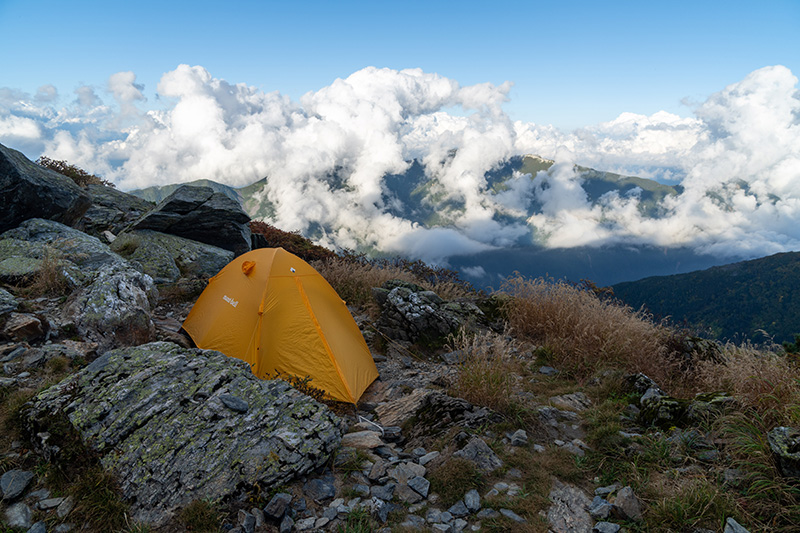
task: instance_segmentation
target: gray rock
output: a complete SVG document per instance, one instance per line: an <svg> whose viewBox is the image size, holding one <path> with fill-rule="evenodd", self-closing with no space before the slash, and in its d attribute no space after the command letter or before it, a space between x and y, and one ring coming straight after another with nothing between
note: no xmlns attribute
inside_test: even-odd
<svg viewBox="0 0 800 533"><path fill-rule="evenodd" d="M58 506L56 510L56 514L59 519L63 519L69 515L75 506L75 501L73 496L67 496L62 503Z"/></svg>
<svg viewBox="0 0 800 533"><path fill-rule="evenodd" d="M521 517L513 511L508 509L500 509L500 514L505 517L510 519L518 523L524 523L528 521Z"/></svg>
<svg viewBox="0 0 800 533"><path fill-rule="evenodd" d="M385 461L378 457L372 466L368 475L368 479L373 482L377 480L386 475L387 465Z"/></svg>
<svg viewBox="0 0 800 533"><path fill-rule="evenodd" d="M418 516L414 515L407 515L405 521L400 524L401 527L405 527L415 529L420 529L424 528L426 524L424 519Z"/></svg>
<svg viewBox="0 0 800 533"><path fill-rule="evenodd" d="M592 530L592 533L618 533L622 527L620 525L608 522L597 522Z"/></svg>
<svg viewBox="0 0 800 533"><path fill-rule="evenodd" d="M470 514L470 512L463 500L459 500L459 501L449 508L447 512L449 512L453 517L460 518L466 516Z"/></svg>
<svg viewBox="0 0 800 533"><path fill-rule="evenodd" d="M565 394L549 398L550 402L557 408L570 410L580 412L589 408L592 404L591 400L582 392L576 392L574 393Z"/></svg>
<svg viewBox="0 0 800 533"><path fill-rule="evenodd" d="M34 523L26 533L47 533L46 523L44 521L41 521Z"/></svg>
<svg viewBox="0 0 800 533"><path fill-rule="evenodd" d="M370 497L370 485L357 483L353 485L353 491L361 497Z"/></svg>
<svg viewBox="0 0 800 533"><path fill-rule="evenodd" d="M600 496L595 496L588 509L590 515L595 519L604 519L610 516L612 509L612 504Z"/></svg>
<svg viewBox="0 0 800 533"><path fill-rule="evenodd" d="M494 509L486 508L479 511L476 516L479 520L497 518L502 515Z"/></svg>
<svg viewBox="0 0 800 533"><path fill-rule="evenodd" d="M614 512L622 518L636 521L641 520L642 516L641 504L630 486L626 486L619 491L614 501Z"/></svg>
<svg viewBox="0 0 800 533"><path fill-rule="evenodd" d="M426 498L428 494L430 487L430 482L422 476L416 476L408 480L408 486L418 493L424 498Z"/></svg>
<svg viewBox="0 0 800 533"><path fill-rule="evenodd" d="M157 343L110 351L60 383L39 394L22 415L31 436L48 431L52 422L68 418L86 446L99 454L102 466L117 476L123 497L131 501L131 519L159 526L169 520L174 510L198 498L220 499L237 495L245 486L277 486L323 465L342 439L339 420L326 408L278 380L266 382L255 377L246 362L210 350L184 349L170 343ZM224 406L218 395L228 393L244 399L251 407L246 415L235 415ZM57 439L53 436L46 442L34 441L35 448L48 459L57 454Z"/></svg>
<svg viewBox="0 0 800 533"><path fill-rule="evenodd" d="M771 450L776 460L780 473L785 477L800 478L800 429L789 427L776 427L768 432L767 438Z"/></svg>
<svg viewBox="0 0 800 533"><path fill-rule="evenodd" d="M552 376L556 375L560 372L554 368L550 366L541 366L539 369L539 373L544 374L542 375Z"/></svg>
<svg viewBox="0 0 800 533"><path fill-rule="evenodd" d="M18 307L19 303L15 297L10 293L4 289L0 288L0 316L1 316L16 310Z"/></svg>
<svg viewBox="0 0 800 533"><path fill-rule="evenodd" d="M61 524L57 525L53 530L52 533L68 533L72 531L73 531L74 527L72 524L67 523L65 524Z"/></svg>
<svg viewBox="0 0 800 533"><path fill-rule="evenodd" d="M419 461L419 464L424 466L428 464L430 462L435 459L440 455L440 451L433 451L426 454L419 458L418 463Z"/></svg>
<svg viewBox="0 0 800 533"><path fill-rule="evenodd" d="M154 204L136 196L121 191L115 188L100 184L89 184L86 189L91 198L91 205L76 225L76 228L88 234L100 237L103 232L108 231L115 235L119 233L132 222L153 208Z"/></svg>
<svg viewBox="0 0 800 533"><path fill-rule="evenodd" d="M250 512L255 518L255 528L257 529L263 527L266 519L264 511L260 509L253 507Z"/></svg>
<svg viewBox="0 0 800 533"><path fill-rule="evenodd" d="M452 351L441 355L442 360L447 364L452 365L461 364L464 360L464 356L463 351L459 350L455 350L457 351Z"/></svg>
<svg viewBox="0 0 800 533"><path fill-rule="evenodd" d="M418 491L414 490L404 483L399 483L395 492L395 497L399 499L402 502L409 504L414 504L422 501L423 498Z"/></svg>
<svg viewBox="0 0 800 533"><path fill-rule="evenodd" d="M249 410L249 405L242 399L230 394L220 394L219 398L225 406L235 412L243 414Z"/></svg>
<svg viewBox="0 0 800 533"><path fill-rule="evenodd" d="M46 327L39 318L34 315L26 313L17 313L13 312L8 315L3 325L1 333L3 337L10 339L17 342L32 342L41 339L45 334Z"/></svg>
<svg viewBox="0 0 800 533"><path fill-rule="evenodd" d="M64 497L57 497L55 498L49 498L40 500L35 506L40 510L50 510L58 507L65 499Z"/></svg>
<svg viewBox="0 0 800 533"><path fill-rule="evenodd" d="M21 153L0 144L0 189L3 199L3 208L0 212L0 232L13 228L29 218L42 218L51 219L71 226L84 214L91 204L90 196L78 186L72 179L33 163Z"/></svg>
<svg viewBox="0 0 800 533"><path fill-rule="evenodd" d="M441 517L442 513L439 509L431 507L427 509L425 517L426 521L431 524L438 523L442 522Z"/></svg>
<svg viewBox="0 0 800 533"><path fill-rule="evenodd" d="M477 490L472 489L464 495L463 501L466 507L472 514L480 510L481 505L480 496Z"/></svg>
<svg viewBox="0 0 800 533"><path fill-rule="evenodd" d="M2 494L2 499L8 501L13 500L20 496L24 492L35 476L32 472L15 469L5 472L0 478L0 491Z"/></svg>
<svg viewBox="0 0 800 533"><path fill-rule="evenodd" d="M390 501L393 497L395 490L397 486L395 483L389 483L383 486L377 485L372 486L370 491L372 497L377 498L386 502Z"/></svg>
<svg viewBox="0 0 800 533"><path fill-rule="evenodd" d="M251 233L247 223L251 220L238 203L225 195L214 191L209 187L200 187L183 185L162 201L152 210L131 225L129 229L140 230L147 229L170 234L205 243L234 252L237 256L251 250Z"/></svg>
<svg viewBox="0 0 800 533"><path fill-rule="evenodd" d="M332 479L326 479L316 478L310 480L303 485L303 491L306 496L318 502L333 498L335 495L335 488Z"/></svg>
<svg viewBox="0 0 800 533"><path fill-rule="evenodd" d="M452 455L472 461L481 471L489 473L504 465L502 461L481 438L473 437L466 446Z"/></svg>
<svg viewBox="0 0 800 533"><path fill-rule="evenodd" d="M284 515L292 500L292 495L288 493L277 493L272 497L270 501L263 510L266 516L274 520L280 520Z"/></svg>
<svg viewBox="0 0 800 533"><path fill-rule="evenodd" d="M12 527L28 529L32 526L32 510L24 503L20 502L8 507L5 511L5 525Z"/></svg>
<svg viewBox="0 0 800 533"><path fill-rule="evenodd" d="M547 509L547 518L551 530L555 533L591 533L594 521L586 510L591 503L588 496L579 488L554 480L553 487L549 496L553 504Z"/></svg>
<svg viewBox="0 0 800 533"><path fill-rule="evenodd" d="M140 271L149 275L158 283L174 282L183 277L207 278L216 274L234 258L234 253L223 248L177 236L149 230L141 230L122 233L109 247L124 256Z"/></svg>
<svg viewBox="0 0 800 533"><path fill-rule="evenodd" d="M295 523L291 516L286 515L281 522L279 526L279 533L290 533L294 527Z"/></svg>
<svg viewBox="0 0 800 533"><path fill-rule="evenodd" d="M528 436L526 431L522 429L519 429L511 435L510 441L512 446L526 446L528 442Z"/></svg>
<svg viewBox="0 0 800 533"><path fill-rule="evenodd" d="M726 520L724 531L723 533L750 533L747 529L738 523L737 521L730 517L729 516Z"/></svg>
<svg viewBox="0 0 800 533"><path fill-rule="evenodd" d="M254 515L244 510L239 509L238 514L238 521L244 533L254 533L255 527L256 519Z"/></svg>

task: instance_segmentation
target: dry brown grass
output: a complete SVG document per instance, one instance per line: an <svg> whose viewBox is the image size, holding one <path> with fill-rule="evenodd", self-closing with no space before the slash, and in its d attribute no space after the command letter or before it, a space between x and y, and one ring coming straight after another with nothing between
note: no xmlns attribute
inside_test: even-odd
<svg viewBox="0 0 800 533"><path fill-rule="evenodd" d="M342 257L335 257L330 259L312 262L312 265L328 282L334 288L341 298L349 304L368 307L373 305L372 288L381 286L387 281L394 279L400 279L412 283L417 282L412 274L398 267L390 266L377 266L372 264L355 262Z"/></svg>
<svg viewBox="0 0 800 533"><path fill-rule="evenodd" d="M34 275L32 280L25 293L30 297L49 296L63 296L69 294L71 290L70 284L64 272L64 268L55 251L49 248L46 248L39 271Z"/></svg>
<svg viewBox="0 0 800 533"><path fill-rule="evenodd" d="M722 390L734 396L743 406L776 418L775 423L800 423L800 368L781 353L759 349L750 344L736 345L729 343L724 348L725 362L718 364L711 362L699 362L697 370L699 380L705 390Z"/></svg>
<svg viewBox="0 0 800 533"><path fill-rule="evenodd" d="M555 363L581 380L587 378L600 368L611 365L630 371L643 371L663 386L667 386L675 379L677 368L672 362L671 352L666 343L670 330L654 322L649 315L612 301L602 300L593 293L564 283L540 278L532 280L518 276L507 279L501 290L511 296L502 304L509 324L518 334L549 349L555 357Z"/></svg>
<svg viewBox="0 0 800 533"><path fill-rule="evenodd" d="M451 391L453 395L463 398L474 404L488 407L500 413L511 413L514 407L513 390L517 376L520 372L519 360L511 354L515 343L507 333L502 335L491 332L476 334L467 333L465 329L461 329L458 334L452 337L448 349L462 351L463 361L459 366L459 372Z"/></svg>

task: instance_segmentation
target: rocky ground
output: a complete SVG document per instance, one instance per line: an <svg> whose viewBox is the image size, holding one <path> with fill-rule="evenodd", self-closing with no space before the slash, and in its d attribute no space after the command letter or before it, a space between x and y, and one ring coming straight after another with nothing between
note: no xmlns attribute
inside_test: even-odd
<svg viewBox="0 0 800 533"><path fill-rule="evenodd" d="M178 330L207 279L250 244L240 207L210 191L181 188L155 207L98 184L84 190L27 164L22 155L0 146L5 181L17 185L25 174L38 201L18 197L0 220L0 425L0 518L4 532L144 531L338 531L507 531L600 532L660 530L746 532L725 506L711 516L706 509L729 497L714 493L694 512L686 495L669 515L680 527L653 523L654 512L670 507L651 487L692 487L695 481L714 479L735 489L744 475L725 460L726 442L708 423L732 406L726 394L707 394L684 400L672 398L648 377L607 369L586 381L561 370L545 349L513 336L497 313L498 301L476 293L449 298L407 280L393 279L372 288L372 298L351 310L370 347L380 375L355 406L315 401L312 382L259 381L244 362L214 352L194 349ZM798 475L797 431L781 427L769 440L787 452L779 464L786 475ZM713 346L687 347L688 356L716 357Z"/></svg>

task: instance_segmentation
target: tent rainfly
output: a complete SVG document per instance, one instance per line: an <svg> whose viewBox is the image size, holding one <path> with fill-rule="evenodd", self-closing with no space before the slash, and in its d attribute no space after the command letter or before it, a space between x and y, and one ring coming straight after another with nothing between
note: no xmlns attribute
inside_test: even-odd
<svg viewBox="0 0 800 533"><path fill-rule="evenodd" d="M310 375L312 386L323 390L329 398L355 404L364 391L379 375L374 361L359 329L342 299L320 274L303 260L281 248L264 248L251 251L236 258L211 279L184 322L183 328L200 348L216 350L247 362L256 376L266 380L280 372L303 378Z"/></svg>

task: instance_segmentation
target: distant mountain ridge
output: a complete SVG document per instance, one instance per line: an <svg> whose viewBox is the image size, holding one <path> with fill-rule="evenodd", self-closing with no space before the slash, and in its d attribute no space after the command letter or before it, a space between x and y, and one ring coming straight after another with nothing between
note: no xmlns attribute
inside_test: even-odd
<svg viewBox="0 0 800 533"><path fill-rule="evenodd" d="M534 229L527 223L530 217L541 212L542 205L533 195L522 208L512 212L495 212L495 219L504 224L528 229L528 233L517 238L515 243L471 255L453 255L447 261L454 268L462 270L466 278L481 287L499 286L504 278L516 271L531 277L550 275L575 281L586 278L605 285L652 275L669 274L703 268L723 263L719 258L697 253L687 248L665 250L647 246L633 247L627 245L550 249L538 243ZM425 228L454 228L453 222L465 208L463 201L447 197L436 177L429 175L421 161L413 160L404 173L383 176L382 211ZM616 193L622 197L637 193L639 210L647 217L659 217L659 204L666 196L680 194L682 187L662 184L653 180L601 171L576 165L588 203L594 205L607 193ZM531 154L512 157L485 173L486 195L496 199L527 174L532 181L541 172L551 173L555 162ZM275 208L265 192L269 176L245 187L234 188L208 180L197 180L187 184L209 186L239 201L251 217L269 222L274 218ZM179 183L130 191L134 195L157 202L175 190ZM315 241L323 235L335 233L337 228L317 225L304 232L305 236ZM347 186L340 169L324 177L332 191ZM358 251L380 256L381 250L365 248Z"/></svg>
<svg viewBox="0 0 800 533"><path fill-rule="evenodd" d="M656 315L662 317L670 316L676 323L686 320L689 324L707 328L713 337L721 339L739 339L743 336L760 342L765 339L758 331L763 330L777 342L790 341L795 333L800 333L800 252L786 252L762 258L719 266L700 271L667 276L651 277L632 282L613 284L615 295L633 307L645 306Z"/></svg>

